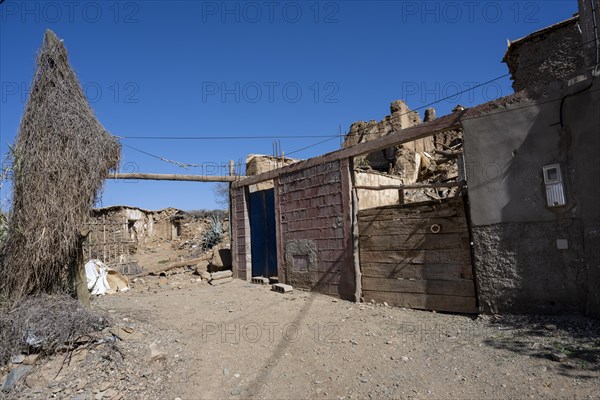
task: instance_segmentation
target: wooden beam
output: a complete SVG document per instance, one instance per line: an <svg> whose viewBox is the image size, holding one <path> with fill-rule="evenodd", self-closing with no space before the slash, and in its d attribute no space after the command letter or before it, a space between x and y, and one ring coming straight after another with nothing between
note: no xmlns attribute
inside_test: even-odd
<svg viewBox="0 0 600 400"><path fill-rule="evenodd" d="M354 187L355 189L372 190L385 190L396 189L400 190L409 189L416 189L439 188L444 188L461 187L466 185L461 182L449 182L447 183L437 183L423 184L401 185L389 185L373 186L369 186L359 185Z"/></svg>
<svg viewBox="0 0 600 400"><path fill-rule="evenodd" d="M206 182L234 182L241 179L239 176L218 176L196 175L165 174L136 173L115 173L109 175L107 179L113 179L117 180L121 179L134 180L158 180L181 181Z"/></svg>
<svg viewBox="0 0 600 400"><path fill-rule="evenodd" d="M232 187L240 187L254 184L273 179L283 173L288 173L339 160L356 157L409 142L452 130L458 129L462 126L461 119L465 111L460 111L423 124L401 130L373 140L357 144L353 146L306 160L300 161L284 167L266 172L258 175L247 177L234 183Z"/></svg>

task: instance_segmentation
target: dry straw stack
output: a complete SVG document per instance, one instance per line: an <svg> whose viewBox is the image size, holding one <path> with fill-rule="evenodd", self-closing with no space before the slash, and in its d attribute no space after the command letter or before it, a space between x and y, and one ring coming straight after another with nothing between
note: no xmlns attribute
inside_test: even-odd
<svg viewBox="0 0 600 400"><path fill-rule="evenodd" d="M63 44L52 31L47 30L37 60L37 67L13 151L13 203L7 238L3 252L3 264L0 270L0 290L5 299L18 300L25 296L41 293L60 293L66 290L69 267L77 256L81 238L81 232L96 198L110 169L117 168L120 156L120 146L117 140L106 131L96 118L69 63L67 52Z"/></svg>

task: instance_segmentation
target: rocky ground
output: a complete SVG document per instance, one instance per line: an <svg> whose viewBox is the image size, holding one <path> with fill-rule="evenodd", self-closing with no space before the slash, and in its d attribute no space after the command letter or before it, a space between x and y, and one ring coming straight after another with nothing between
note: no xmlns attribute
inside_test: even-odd
<svg viewBox="0 0 600 400"><path fill-rule="evenodd" d="M213 287L188 272L138 280L130 291L93 299L92 309L108 314L114 323L96 339L83 344L75 351L36 360L32 357L15 359L11 370L20 369L26 375L17 381L12 391L1 393L6 398L132 399L269 398L317 398L340 399L365 398L561 398L578 399L597 398L600 391L600 322L580 317L474 317L392 308L379 304L356 304L313 293L298 291L288 294L275 293L267 287L237 280ZM2 381L7 379L6 368Z"/></svg>

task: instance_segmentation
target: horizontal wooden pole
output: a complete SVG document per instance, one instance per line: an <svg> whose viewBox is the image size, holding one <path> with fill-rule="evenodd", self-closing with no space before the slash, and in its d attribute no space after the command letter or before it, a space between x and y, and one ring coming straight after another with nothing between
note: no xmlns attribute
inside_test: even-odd
<svg viewBox="0 0 600 400"><path fill-rule="evenodd" d="M238 180L242 177L236 176L219 176L197 175L164 174L134 173L115 173L109 175L107 179L112 179L117 180L121 179L134 180L158 180L181 181L206 182L233 182Z"/></svg>
<svg viewBox="0 0 600 400"><path fill-rule="evenodd" d="M401 185L391 185L369 186L354 186L355 189L372 190L388 190L395 189L399 190L412 189L442 188L448 188L465 186L465 184L461 182L450 182L446 183L439 183L423 184Z"/></svg>

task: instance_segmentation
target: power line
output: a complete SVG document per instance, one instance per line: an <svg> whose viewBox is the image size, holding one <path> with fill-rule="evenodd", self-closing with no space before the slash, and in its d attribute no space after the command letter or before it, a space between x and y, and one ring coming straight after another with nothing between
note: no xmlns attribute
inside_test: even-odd
<svg viewBox="0 0 600 400"><path fill-rule="evenodd" d="M177 161L168 159L164 157L153 154L137 148L124 144L121 145L124 147L126 147L146 155L160 160L165 162L170 163L177 165L182 168L186 169L200 167L201 165L196 164L184 163Z"/></svg>
<svg viewBox="0 0 600 400"><path fill-rule="evenodd" d="M270 136L266 135L264 136L173 136L175 137L167 136L116 136L120 139L147 140L234 140L257 139L294 139L317 138L328 138L339 137L339 135L299 135L277 136Z"/></svg>
<svg viewBox="0 0 600 400"><path fill-rule="evenodd" d="M176 137L158 136L116 136L121 139L165 140L235 140L258 139L294 139L317 138L328 138L318 142L287 153L287 155L294 154L330 141L339 137L339 135L300 135L278 136L272 136L180 136ZM512 74L509 72L496 77L487 81L450 95L401 114L399 117L403 116L453 98L459 95L464 94L491 83L504 78L508 77ZM199 165L182 163L164 158L127 145L122 145L142 153L155 158L178 165L184 168L189 167L196 167ZM569 49L566 51L574 50L578 48L586 46L588 44L598 42L594 39L587 42L580 44ZM547 59L543 59L520 68L524 70L543 63ZM518 107L512 110L517 110L521 107ZM349 132L346 136L351 136Z"/></svg>
<svg viewBox="0 0 600 400"><path fill-rule="evenodd" d="M340 136L336 136L310 145L287 153L285 153L285 155L289 155L297 153L302 151L316 146L326 142L330 141L334 139L338 139L339 137Z"/></svg>

